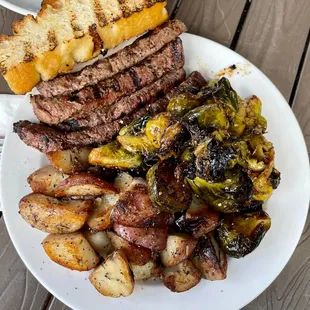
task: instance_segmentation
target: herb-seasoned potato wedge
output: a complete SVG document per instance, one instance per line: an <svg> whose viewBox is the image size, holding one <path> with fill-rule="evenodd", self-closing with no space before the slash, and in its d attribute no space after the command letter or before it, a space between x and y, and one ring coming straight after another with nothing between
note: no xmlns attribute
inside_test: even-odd
<svg viewBox="0 0 310 310"><path fill-rule="evenodd" d="M50 196L54 196L55 194L55 189L57 188L58 184L64 180L68 177L68 175L55 168L56 167L50 165L50 166L45 167L38 170L33 173L29 176L27 180L34 193L41 193Z"/></svg>
<svg viewBox="0 0 310 310"><path fill-rule="evenodd" d="M113 252L113 248L109 238L106 231L93 232L89 230L84 230L83 233L87 240L95 251L99 255L104 258Z"/></svg>
<svg viewBox="0 0 310 310"><path fill-rule="evenodd" d="M134 280L130 269L129 264L125 255L123 251L115 251L107 257L105 261L92 272L89 278L91 282L98 291L103 295L116 298L122 296L129 296L133 292L134 286Z"/></svg>
<svg viewBox="0 0 310 310"><path fill-rule="evenodd" d="M163 274L163 284L173 292L183 292L189 290L195 286L200 282L200 276L199 272L192 264L189 260L185 260L178 264L177 266L164 269Z"/></svg>
<svg viewBox="0 0 310 310"><path fill-rule="evenodd" d="M185 234L176 234L172 235L169 235L167 241L167 245L166 249L162 252L161 251L160 257L163 264L168 267L177 265L182 261L186 259L191 255L197 244L197 240L190 236Z"/></svg>
<svg viewBox="0 0 310 310"><path fill-rule="evenodd" d="M191 260L196 268L200 271L203 277L204 278L212 281L225 279L227 275L227 258L226 253L221 250L218 244L213 235L213 233L209 233L208 235L203 237L199 238L198 244L191 258Z"/></svg>
<svg viewBox="0 0 310 310"><path fill-rule="evenodd" d="M115 232L107 232L107 234L110 239L112 245L115 250L122 250L125 254L129 261L134 263L137 265L143 265L147 263L147 262L151 260L151 250L134 244L117 235Z"/></svg>
<svg viewBox="0 0 310 310"><path fill-rule="evenodd" d="M59 200L42 194L32 193L22 198L19 204L19 212L25 221L29 223L32 226L40 230L50 233L67 233L74 232L83 227L92 209L93 201L89 200L88 201L76 200Z"/></svg>
<svg viewBox="0 0 310 310"><path fill-rule="evenodd" d="M72 270L85 271L89 270L95 267L99 262L99 256L95 252L81 232L75 232L75 233L59 235L57 234L51 234L44 239L43 244L44 249L47 254L54 262Z"/></svg>
<svg viewBox="0 0 310 310"><path fill-rule="evenodd" d="M98 177L87 173L81 173L74 175L70 176L58 184L57 189L56 187L55 193L56 197L96 197L101 196L105 194L110 194L118 192L113 185Z"/></svg>
<svg viewBox="0 0 310 310"><path fill-rule="evenodd" d="M130 263L130 267L132 271L134 278L136 281L141 280L145 280L154 277L159 277L161 274L161 268L159 264L153 260L152 260L141 266L133 263Z"/></svg>
<svg viewBox="0 0 310 310"><path fill-rule="evenodd" d="M111 215L112 210L118 200L118 195L116 194L107 194L102 197L96 199L94 205L94 209L90 216L88 218L87 223L90 228L95 231L101 231L110 228L112 228Z"/></svg>
<svg viewBox="0 0 310 310"><path fill-rule="evenodd" d="M143 227L145 222L150 218L155 217L160 211L155 207L153 205L148 194L147 186L145 180L139 178L135 178L131 183L129 187L125 191L120 193L120 198L117 203L112 212L111 217L112 221L126 226Z"/></svg>
<svg viewBox="0 0 310 310"><path fill-rule="evenodd" d="M53 166L54 166L63 172L67 174L73 174L73 173L86 171L90 167L90 163L88 161L88 156L92 148L81 148L79 149L75 149L60 151L58 151L47 153L47 156Z"/></svg>
<svg viewBox="0 0 310 310"><path fill-rule="evenodd" d="M120 172L117 176L114 181L114 187L120 192L122 192L128 189L131 184L132 183L134 179L129 173L125 172Z"/></svg>
<svg viewBox="0 0 310 310"><path fill-rule="evenodd" d="M130 242L143 247L156 251L163 251L166 247L167 240L168 234L168 227L158 228L138 228L125 226L118 224L114 224L114 230L122 237Z"/></svg>

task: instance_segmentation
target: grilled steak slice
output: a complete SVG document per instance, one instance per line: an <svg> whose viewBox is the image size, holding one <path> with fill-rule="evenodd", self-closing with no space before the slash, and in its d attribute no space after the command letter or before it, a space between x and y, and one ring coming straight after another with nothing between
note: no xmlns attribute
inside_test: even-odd
<svg viewBox="0 0 310 310"><path fill-rule="evenodd" d="M96 62L92 65L86 67L78 73L71 73L57 77L50 81L42 82L37 85L37 88L42 95L46 97L50 97L62 94L66 94L75 91L79 90L88 85L93 85L104 79L108 78L120 72L133 66L161 49L165 45L175 39L181 34L187 30L186 26L179 20L173 20L165 23L148 34L138 39L131 45L125 48L108 58L103 59Z"/></svg>
<svg viewBox="0 0 310 310"><path fill-rule="evenodd" d="M121 128L132 121L146 115L153 115L165 111L171 97L181 93L188 92L195 94L207 83L202 76L197 72L193 72L187 80L182 83L179 87L172 90L169 94L153 103L148 104L130 115L106 125L102 125L92 128L88 128L82 131L73 132L69 133L63 132L43 124L32 123L28 121L20 121L14 124L14 130L27 145L35 148L44 153L78 147L102 144L107 143L116 136Z"/></svg>
<svg viewBox="0 0 310 310"><path fill-rule="evenodd" d="M114 104L109 106L103 105L100 106L96 109L89 113L88 117L77 119L72 119L63 123L60 123L57 127L66 131L74 131L82 129L85 127L92 127L109 123L118 119L125 115L129 115L139 108L147 104L155 101L164 94L171 90L175 85L177 83L184 79L185 74L183 69L171 71L165 75L154 83L145 87L129 96L122 98Z"/></svg>
<svg viewBox="0 0 310 310"><path fill-rule="evenodd" d="M174 69L182 68L184 64L184 58L182 42L180 38L177 39L164 46L160 51L149 57L141 63L129 69L128 71L119 73L112 77L99 82L98 84L86 87L70 95L47 98L41 95L37 95L31 96L31 101L33 108L35 114L40 121L51 125L60 123L72 117L77 118L85 117L93 110L100 105L111 105L122 97L127 96L148 85L160 78L166 73Z"/></svg>

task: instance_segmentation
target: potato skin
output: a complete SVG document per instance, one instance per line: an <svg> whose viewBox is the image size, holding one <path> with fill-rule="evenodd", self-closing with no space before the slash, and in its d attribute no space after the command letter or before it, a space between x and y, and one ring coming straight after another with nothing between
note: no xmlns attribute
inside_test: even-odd
<svg viewBox="0 0 310 310"><path fill-rule="evenodd" d="M90 163L88 161L88 156L92 148L81 148L79 149L75 149L60 151L51 152L46 154L52 165L57 168L64 173L69 174L85 171L90 167Z"/></svg>
<svg viewBox="0 0 310 310"><path fill-rule="evenodd" d="M107 229L112 228L113 225L111 221L111 213L118 199L118 195L112 194L107 194L102 197L96 199L94 203L94 207L93 211L87 220L87 223L90 228L95 231L101 231Z"/></svg>
<svg viewBox="0 0 310 310"><path fill-rule="evenodd" d="M54 196L55 194L55 190L57 187L59 183L60 183L68 177L68 175L62 172L51 165L37 170L30 175L27 180L34 193L41 193L50 196Z"/></svg>
<svg viewBox="0 0 310 310"><path fill-rule="evenodd" d="M93 201L71 200L64 201L41 194L33 193L21 198L19 205L19 212L25 221L29 223L33 227L45 232L62 234L76 231L83 227L92 209Z"/></svg>
<svg viewBox="0 0 310 310"><path fill-rule="evenodd" d="M176 266L177 270L170 270L170 268L164 269L163 274L163 284L173 292L183 292L189 290L195 286L200 282L200 275L199 271L195 268L189 260L185 260L180 263Z"/></svg>
<svg viewBox="0 0 310 310"><path fill-rule="evenodd" d="M92 248L82 233L78 232L73 233L60 235L58 234L50 234L44 239L42 243L45 251L50 258L56 263L70 269L80 271L86 271L91 269L95 267L99 262L99 257Z"/></svg>
<svg viewBox="0 0 310 310"><path fill-rule="evenodd" d="M121 237L114 232L112 232L108 231L107 234L110 239L111 243L115 250L122 250L125 254L129 261L134 263L137 265L143 265L150 261L152 255L151 250L134 244Z"/></svg>
<svg viewBox="0 0 310 310"><path fill-rule="evenodd" d="M146 221L155 216L159 213L158 209L154 207L150 199L146 183L143 179L135 178L131 184L128 189L120 193L120 198L117 203L112 212L111 217L112 221L126 226L139 227L144 227Z"/></svg>
<svg viewBox="0 0 310 310"><path fill-rule="evenodd" d="M168 235L168 227L158 228L138 228L125 226L118 224L114 224L113 228L119 235L130 242L143 247L156 251L163 251L166 247Z"/></svg>
<svg viewBox="0 0 310 310"><path fill-rule="evenodd" d="M162 253L161 251L160 257L162 262L164 266L168 267L178 265L182 261L186 259L191 255L195 248L197 244L197 240L190 236L185 234L176 234L168 236L167 245L166 249Z"/></svg>
<svg viewBox="0 0 310 310"><path fill-rule="evenodd" d="M134 286L134 280L130 268L129 264L125 255L122 251L115 251L107 257L105 261L94 270L91 274L89 278L91 282L98 291L102 294L106 296L117 298L121 296L129 296L133 292Z"/></svg>

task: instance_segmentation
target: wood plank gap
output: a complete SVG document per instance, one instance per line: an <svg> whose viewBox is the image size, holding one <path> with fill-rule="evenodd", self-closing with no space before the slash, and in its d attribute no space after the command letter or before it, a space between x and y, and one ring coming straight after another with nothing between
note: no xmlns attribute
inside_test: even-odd
<svg viewBox="0 0 310 310"><path fill-rule="evenodd" d="M45 304L43 309L46 310L50 309L52 303L54 298L55 298L51 293Z"/></svg>
<svg viewBox="0 0 310 310"><path fill-rule="evenodd" d="M232 41L230 47L230 49L235 50L236 47L241 33L249 11L252 3L252 0L247 0L246 2L241 16L235 33Z"/></svg>
<svg viewBox="0 0 310 310"><path fill-rule="evenodd" d="M302 71L304 66L307 53L308 49L310 46L310 28L308 33L303 52L301 58L296 75L291 94L289 100L289 104L292 108L292 106L294 102L297 90L300 80Z"/></svg>
<svg viewBox="0 0 310 310"><path fill-rule="evenodd" d="M171 16L170 14L170 19L174 19L176 15L181 4L182 0L178 0L173 10Z"/></svg>

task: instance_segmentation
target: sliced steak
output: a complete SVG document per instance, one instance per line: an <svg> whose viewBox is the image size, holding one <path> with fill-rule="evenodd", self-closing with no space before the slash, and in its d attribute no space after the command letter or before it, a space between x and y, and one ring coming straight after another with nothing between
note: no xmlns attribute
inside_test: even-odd
<svg viewBox="0 0 310 310"><path fill-rule="evenodd" d="M141 38L137 39L134 43L111 56L111 57L100 60L76 73L71 73L57 77L49 81L44 81L38 84L37 88L43 96L48 97L64 94L79 90L88 85L92 85L96 84L101 80L108 78L120 72L133 66L161 49L165 45L175 39L181 34L187 30L186 26L179 20L173 20L165 23Z"/></svg>
<svg viewBox="0 0 310 310"><path fill-rule="evenodd" d="M37 95L31 96L31 101L33 108L35 114L40 121L47 124L54 125L69 119L70 118L85 118L92 110L101 105L107 106L112 104L121 98L129 95L152 83L163 76L166 73L174 69L179 69L183 67L184 63L184 58L182 42L180 38L177 39L164 46L161 50L127 71L119 73L112 77L99 82L98 84L86 87L70 95L62 95L49 98L41 95Z"/></svg>
<svg viewBox="0 0 310 310"><path fill-rule="evenodd" d="M187 80L182 83L179 87L172 90L169 94L153 103L147 105L131 114L109 124L97 126L93 128L89 128L82 131L73 132L69 133L63 132L43 124L32 123L28 121L20 121L14 124L14 130L27 145L35 148L44 153L60 150L70 149L70 148L86 146L94 146L106 143L113 139L124 125L128 124L132 121L146 115L153 115L165 111L171 97L186 92L196 94L206 83L203 77L197 72L193 72Z"/></svg>
<svg viewBox="0 0 310 310"><path fill-rule="evenodd" d="M109 106L103 105L99 106L94 110L85 118L75 118L57 125L59 129L67 131L74 131L82 129L86 127L92 127L104 124L110 123L126 115L128 115L147 104L155 101L161 97L185 79L185 73L183 69L171 71L158 80L154 83L145 87L129 96L122 98L114 104Z"/></svg>

